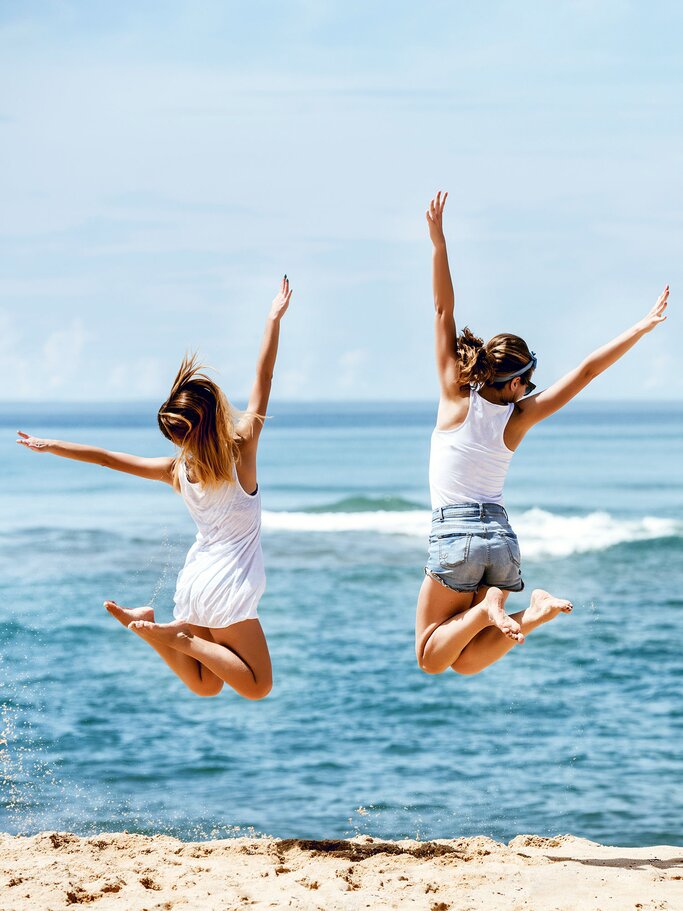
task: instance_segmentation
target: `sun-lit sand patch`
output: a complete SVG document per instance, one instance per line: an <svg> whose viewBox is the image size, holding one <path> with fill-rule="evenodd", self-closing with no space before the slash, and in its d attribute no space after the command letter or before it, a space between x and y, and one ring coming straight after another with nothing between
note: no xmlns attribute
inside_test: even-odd
<svg viewBox="0 0 683 911"><path fill-rule="evenodd" d="M151 837L117 833L85 838L54 832L28 837L0 836L0 907L5 911L45 911L90 904L99 909L231 909L235 908L352 909L413 908L428 911L523 911L622 911L627 908L642 911L669 911L679 907L683 890L683 847L628 848L608 847L568 835L550 838L522 834L505 845L483 837L428 842L384 841L366 835L347 841L314 841L241 838L188 844L167 836Z"/></svg>

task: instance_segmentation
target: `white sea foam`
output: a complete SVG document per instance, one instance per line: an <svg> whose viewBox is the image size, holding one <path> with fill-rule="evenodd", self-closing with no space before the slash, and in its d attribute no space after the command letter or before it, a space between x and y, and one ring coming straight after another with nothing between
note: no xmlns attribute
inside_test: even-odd
<svg viewBox="0 0 683 911"><path fill-rule="evenodd" d="M510 520L519 538L523 556L528 559L569 556L576 553L604 550L617 544L671 537L683 537L683 522L671 519L645 516L637 519L618 519L605 512L596 512L575 516L562 516L536 507L527 511L511 515ZM313 533L368 532L379 534L409 536L426 541L429 532L431 515L427 510L381 511L369 512L263 512L263 528L270 531Z"/></svg>
<svg viewBox="0 0 683 911"><path fill-rule="evenodd" d="M637 519L618 519L606 512L596 512L575 516L562 516L541 509L535 508L510 518L519 538L523 556L531 559L549 556L562 557L577 553L603 550L618 544L683 536L683 523L672 519L645 516Z"/></svg>
<svg viewBox="0 0 683 911"><path fill-rule="evenodd" d="M338 512L264 512L262 518L264 528L270 530L301 532L333 533L338 532L373 532L383 534L394 534L414 536L426 539L429 533L431 513L422 510L389 511L380 510L376 511Z"/></svg>

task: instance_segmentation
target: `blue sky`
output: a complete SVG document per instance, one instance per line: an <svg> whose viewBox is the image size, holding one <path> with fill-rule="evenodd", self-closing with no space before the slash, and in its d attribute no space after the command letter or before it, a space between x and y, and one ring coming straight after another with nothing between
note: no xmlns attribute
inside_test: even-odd
<svg viewBox="0 0 683 911"><path fill-rule="evenodd" d="M283 330L274 397L285 399L432 399L437 393L432 357L430 257L423 210L438 187L450 190L447 225L459 320L487 337L502 330L521 333L539 355L538 383L549 383L595 347L642 317L667 281L672 287L670 319L585 394L595 399L683 399L683 332L677 310L681 273L681 128L683 11L677 3L599 2L324 2L25 2L0 5L0 158L2 181L0 232L0 399L11 400L118 400L163 398L184 350L199 349L204 361L216 367L228 395L239 400L249 388L263 322L281 272L289 273L295 293Z"/></svg>

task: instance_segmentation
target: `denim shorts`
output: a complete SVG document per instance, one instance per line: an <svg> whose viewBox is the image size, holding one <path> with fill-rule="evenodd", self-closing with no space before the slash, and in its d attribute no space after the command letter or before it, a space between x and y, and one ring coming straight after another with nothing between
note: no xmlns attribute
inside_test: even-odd
<svg viewBox="0 0 683 911"><path fill-rule="evenodd" d="M461 504L440 508L433 512L426 573L447 588L460 592L476 592L482 585L498 587L503 590L518 592L524 588L520 570L520 550L517 537L510 526L505 508L497 504Z"/></svg>

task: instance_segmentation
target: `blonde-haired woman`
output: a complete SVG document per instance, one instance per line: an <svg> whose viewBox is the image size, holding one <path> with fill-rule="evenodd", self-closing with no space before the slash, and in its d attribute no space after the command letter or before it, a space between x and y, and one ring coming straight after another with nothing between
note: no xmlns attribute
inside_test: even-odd
<svg viewBox="0 0 683 911"><path fill-rule="evenodd" d="M225 683L247 699L262 699L272 688L271 663L267 644L256 610L266 585L260 538L261 508L256 469L257 446L267 407L278 346L280 322L289 305L292 292L286 275L271 307L258 360L255 380L246 411L241 415L233 409L219 387L203 373L193 357L184 359L167 399L158 411L160 431L179 448L175 457L145 458L62 441L38 439L20 431L17 442L32 450L96 464L152 480L166 482L181 494L199 530L179 577L175 594L174 623L156 624L152 607L126 608L107 600L104 607L119 621L148 643L192 692L201 696L217 695Z"/></svg>
<svg viewBox="0 0 683 911"><path fill-rule="evenodd" d="M573 608L570 602L540 590L533 591L528 608L509 617L504 606L509 593L523 590L519 545L503 504L503 488L510 460L530 428L563 407L594 379L626 353L642 337L663 321L669 292L668 285L650 312L631 328L587 357L578 367L544 391L532 396L536 356L519 336L501 333L485 344L466 328L457 336L454 315L454 298L442 221L447 194L437 193L426 214L433 247L433 283L436 324L436 359L441 388L436 427L432 436L429 477L433 511L429 555L417 606L416 649L418 663L426 673L438 674L450 668L462 674L475 674L495 662L540 625Z"/></svg>

